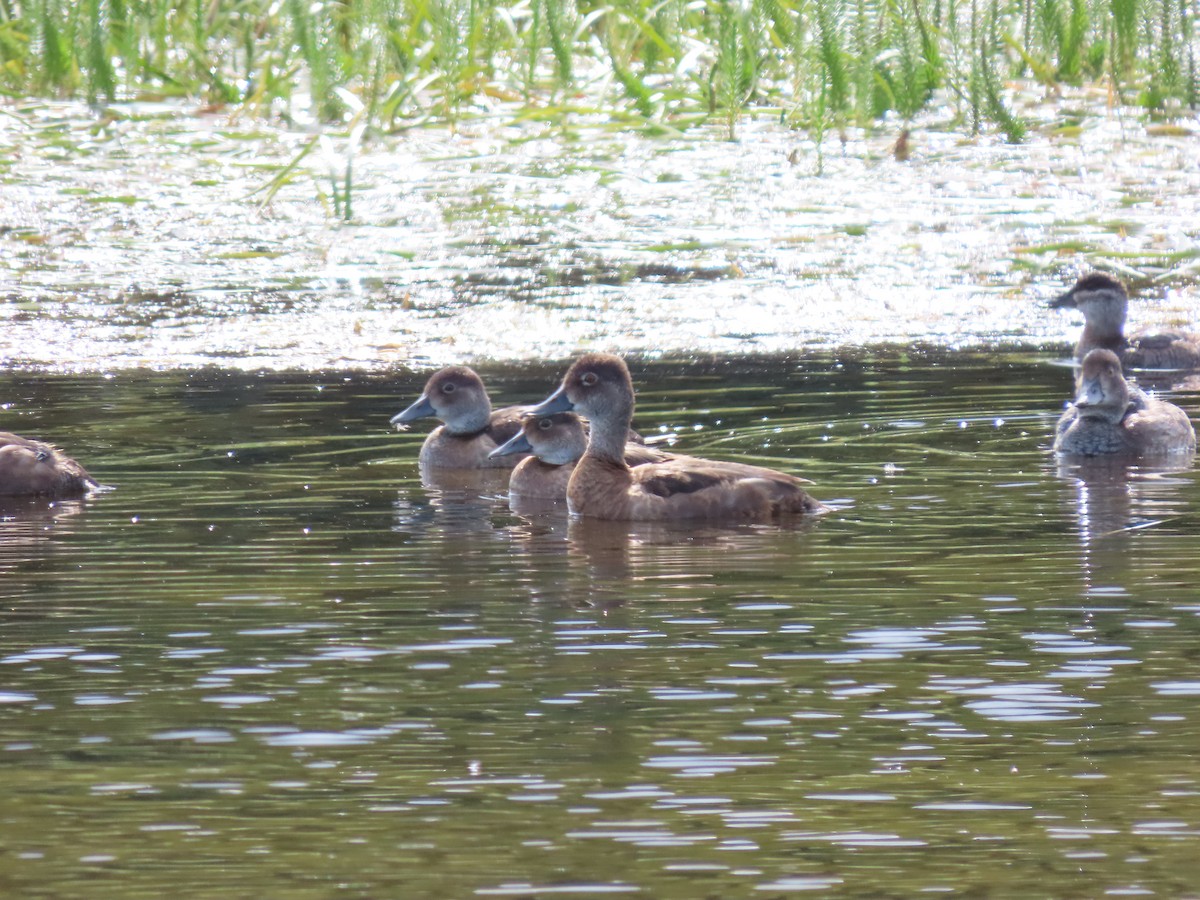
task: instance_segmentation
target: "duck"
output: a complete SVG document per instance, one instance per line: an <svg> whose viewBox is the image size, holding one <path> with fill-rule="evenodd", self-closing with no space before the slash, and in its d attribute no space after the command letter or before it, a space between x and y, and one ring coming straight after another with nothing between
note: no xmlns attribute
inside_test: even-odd
<svg viewBox="0 0 1200 900"><path fill-rule="evenodd" d="M1064 455L1095 456L1106 454L1124 454L1130 456L1164 456L1193 453L1196 447L1196 434L1188 415L1178 406L1155 398L1128 382L1123 376L1120 360L1112 350L1094 348L1084 357L1074 400L1058 420L1053 448L1056 453Z"/></svg>
<svg viewBox="0 0 1200 900"><path fill-rule="evenodd" d="M1082 360L1092 349L1101 348L1115 352L1126 367L1154 369L1200 369L1200 336L1176 332L1126 337L1124 332L1128 303L1128 295L1123 283L1104 273L1094 272L1080 277L1072 288L1051 301L1051 308L1075 308L1084 314L1085 325L1075 348L1075 359Z"/></svg>
<svg viewBox="0 0 1200 900"><path fill-rule="evenodd" d="M77 462L50 444L0 431L0 496L8 497L29 496L41 496L53 499L79 498L99 488L99 483Z"/></svg>
<svg viewBox="0 0 1200 900"><path fill-rule="evenodd" d="M585 421L572 412L559 412L541 416L528 414L523 418L521 430L508 441L490 453L490 457L499 457L515 453L533 454L521 460L512 471L509 483L509 495L529 498L560 501L566 500L569 479L577 462L586 450L588 433ZM651 462L663 462L674 457L670 453L645 445L636 433L629 432L624 449L624 459L627 466L634 467Z"/></svg>
<svg viewBox="0 0 1200 900"><path fill-rule="evenodd" d="M812 515L827 509L805 491L800 478L767 468L733 466L695 457L671 459L632 467L625 461L625 445L635 406L633 383L626 363L620 357L605 353L587 353L573 362L556 392L530 411L537 417L562 412L577 412L591 421L587 445L567 484L567 505L571 515L621 521L713 520L762 523L784 515Z"/></svg>
<svg viewBox="0 0 1200 900"><path fill-rule="evenodd" d="M469 469L488 468L514 468L527 454L490 458L490 453L519 433L526 407L512 406L494 410L482 380L475 371L466 366L450 366L437 371L428 380L420 397L404 410L391 418L390 425L402 427L423 417L435 417L444 422L428 435L420 450L418 460L421 468Z"/></svg>

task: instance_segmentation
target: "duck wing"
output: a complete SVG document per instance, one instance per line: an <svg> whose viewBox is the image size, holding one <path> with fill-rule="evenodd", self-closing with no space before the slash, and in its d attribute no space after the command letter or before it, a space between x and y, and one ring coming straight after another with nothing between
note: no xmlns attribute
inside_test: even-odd
<svg viewBox="0 0 1200 900"><path fill-rule="evenodd" d="M625 462L631 468L648 464L663 463L676 458L673 454L639 443L629 442L625 447Z"/></svg>
<svg viewBox="0 0 1200 900"><path fill-rule="evenodd" d="M693 494L704 489L731 483L734 479L728 473L706 466L696 464L705 462L700 460L686 460L681 466L678 460L669 460L658 464L649 464L632 470L634 484L638 485L643 491L658 497L666 498L677 495Z"/></svg>

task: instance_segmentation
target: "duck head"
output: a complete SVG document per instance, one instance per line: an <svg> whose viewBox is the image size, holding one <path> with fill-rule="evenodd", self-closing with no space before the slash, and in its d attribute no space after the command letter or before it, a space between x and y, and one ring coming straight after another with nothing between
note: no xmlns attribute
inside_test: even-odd
<svg viewBox="0 0 1200 900"><path fill-rule="evenodd" d="M576 360L568 370L556 392L532 410L536 416L559 412L576 411L595 423L619 422L631 416L634 403L634 393L630 373L624 361L615 355L603 353L588 353Z"/></svg>
<svg viewBox="0 0 1200 900"><path fill-rule="evenodd" d="M535 415L574 411L584 416L591 422L588 443L590 451L614 461L624 460L624 448L634 408L634 392L630 373L624 361L615 355L603 353L588 353L576 360L567 371L558 390L531 411Z"/></svg>
<svg viewBox="0 0 1200 900"><path fill-rule="evenodd" d="M1089 352L1083 361L1077 387L1074 405L1080 416L1107 421L1115 424L1122 420L1131 402L1128 384L1123 376L1120 362L1115 353L1105 349L1096 349Z"/></svg>
<svg viewBox="0 0 1200 900"><path fill-rule="evenodd" d="M522 452L530 452L540 460L550 465L564 465L576 462L583 454L586 447L587 436L580 418L572 412L559 412L546 415L529 414L523 418L521 430L512 438L489 454L492 458Z"/></svg>
<svg viewBox="0 0 1200 900"><path fill-rule="evenodd" d="M1125 323L1128 300L1127 292L1121 283L1107 274L1096 272L1081 277L1070 290L1051 300L1050 307L1054 309L1073 308L1082 312L1087 322L1101 327L1104 332L1121 332Z"/></svg>
<svg viewBox="0 0 1200 900"><path fill-rule="evenodd" d="M404 425L421 418L433 416L445 423L446 430L452 434L472 434L483 430L488 426L492 410L490 399L479 376L467 366L452 366L440 370L429 379L422 394L414 403L391 419L390 423L395 426Z"/></svg>

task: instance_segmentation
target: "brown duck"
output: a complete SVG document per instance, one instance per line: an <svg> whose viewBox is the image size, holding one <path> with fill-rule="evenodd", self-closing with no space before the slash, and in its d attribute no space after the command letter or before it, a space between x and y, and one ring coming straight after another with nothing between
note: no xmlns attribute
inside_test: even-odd
<svg viewBox="0 0 1200 900"><path fill-rule="evenodd" d="M825 508L805 491L799 478L770 469L727 464L683 456L630 468L625 459L625 444L634 409L634 391L629 371L623 360L610 354L590 353L576 360L567 372L558 391L531 411L538 417L564 411L577 411L591 420L588 444L569 481L567 492L568 510L578 515L610 520L647 521L708 519L722 521L767 521L777 516L821 513Z"/></svg>
<svg viewBox="0 0 1200 900"><path fill-rule="evenodd" d="M1116 354L1107 349L1094 349L1084 358L1074 403L1063 413L1057 424L1054 449L1059 454L1091 456L1106 454L1124 454L1130 456L1159 456L1194 452L1196 445L1195 431L1186 413L1171 403L1156 399L1126 381Z"/></svg>
<svg viewBox="0 0 1200 900"><path fill-rule="evenodd" d="M1096 272L1081 277L1070 290L1051 301L1051 308L1075 308L1083 314L1085 324L1075 349L1075 357L1081 361L1092 349L1106 349L1116 353L1127 368L1168 369L1200 369L1200 338L1192 334L1175 332L1127 337L1124 332L1129 296L1120 282L1106 274Z"/></svg>
<svg viewBox="0 0 1200 900"><path fill-rule="evenodd" d="M517 453L531 453L514 468L509 483L509 494L525 497L561 501L566 498L568 483L577 462L586 451L588 430L583 420L569 411L540 416L528 414L523 418L521 432L491 453L491 458ZM634 467L651 462L662 462L674 458L672 454L635 442L639 437L631 431L624 448L624 460L628 466Z"/></svg>
<svg viewBox="0 0 1200 900"><path fill-rule="evenodd" d="M490 458L489 454L518 433L526 407L507 407L493 411L490 399L480 377L467 366L453 366L442 369L430 377L421 396L413 404L390 419L391 425L400 426L425 417L436 417L444 423L432 431L425 440L419 454L419 464L424 467L459 469L494 468L513 468L524 456Z"/></svg>
<svg viewBox="0 0 1200 900"><path fill-rule="evenodd" d="M49 444L0 431L0 496L45 496L51 498L69 498L82 496L97 488L98 484L80 464Z"/></svg>

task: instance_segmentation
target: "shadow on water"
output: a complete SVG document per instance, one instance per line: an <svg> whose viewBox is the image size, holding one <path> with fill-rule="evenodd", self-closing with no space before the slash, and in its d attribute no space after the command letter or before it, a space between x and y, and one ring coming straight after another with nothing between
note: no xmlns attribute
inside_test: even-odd
<svg viewBox="0 0 1200 900"><path fill-rule="evenodd" d="M153 897L170 890L227 896L261 892L318 898L339 890L371 896L437 897L628 893L672 899L832 889L862 896L910 896L921 891L1010 896L1193 891L1196 831L1197 562L1194 471L1058 466L1045 450L1071 382L1069 368L1018 355L868 351L852 355L639 362L638 428L687 452L776 466L807 477L834 512L798 526L621 526L568 519L561 507L509 506L501 472L423 483L415 463L423 432L390 433L387 419L419 392L423 376L128 372L117 377L4 375L5 427L58 442L116 489L77 503L27 503L0 514L0 707L4 713L0 892L17 896ZM482 370L498 404L543 398L562 367ZM1195 411L1198 395L1186 387L1174 399Z"/></svg>

